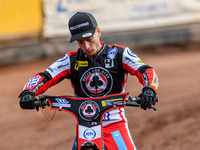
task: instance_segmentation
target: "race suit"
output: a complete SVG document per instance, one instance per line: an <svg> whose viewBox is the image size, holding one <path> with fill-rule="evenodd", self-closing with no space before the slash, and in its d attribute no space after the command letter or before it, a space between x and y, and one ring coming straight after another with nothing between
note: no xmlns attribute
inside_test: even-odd
<svg viewBox="0 0 200 150"><path fill-rule="evenodd" d="M102 46L101 50L97 53L96 58L91 58L86 55L80 48L76 51L67 52L65 56L54 63L48 68L43 72L41 72L32 77L29 81L25 86L23 90L28 90L34 93L36 96L43 93L50 87L58 83L66 78L71 80L71 84L74 90L75 95L81 97L94 97L125 92L125 86L128 78L128 73L137 77L139 81L144 87L147 86L152 88L157 92L158 84L158 78L156 73L153 68L147 65L127 47L116 45L107 45L101 42ZM116 143L121 141L128 150L136 149L131 139L127 125L127 122L123 108L119 108L110 111L105 114L102 122L103 128L104 144L108 150L114 150L119 149L119 144ZM114 138L114 134L118 132L119 138Z"/></svg>

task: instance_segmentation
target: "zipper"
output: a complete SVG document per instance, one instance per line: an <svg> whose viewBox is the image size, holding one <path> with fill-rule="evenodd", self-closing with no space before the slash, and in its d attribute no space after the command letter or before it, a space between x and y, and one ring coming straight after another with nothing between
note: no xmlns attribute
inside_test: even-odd
<svg viewBox="0 0 200 150"><path fill-rule="evenodd" d="M97 74L96 65L96 58L92 58L91 61L94 67L94 74L93 78L94 86L96 90L96 93L98 93L97 88L98 90L98 80L99 78Z"/></svg>

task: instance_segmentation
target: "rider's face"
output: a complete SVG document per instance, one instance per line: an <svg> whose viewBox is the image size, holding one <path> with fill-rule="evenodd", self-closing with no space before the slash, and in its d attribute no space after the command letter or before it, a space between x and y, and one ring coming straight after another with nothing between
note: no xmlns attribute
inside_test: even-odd
<svg viewBox="0 0 200 150"><path fill-rule="evenodd" d="M90 57L95 57L98 51L100 51L100 50L102 46L100 43L101 32L99 27L97 27L95 32L93 36L88 38L86 38L78 39L77 42L79 46L84 52L84 53Z"/></svg>

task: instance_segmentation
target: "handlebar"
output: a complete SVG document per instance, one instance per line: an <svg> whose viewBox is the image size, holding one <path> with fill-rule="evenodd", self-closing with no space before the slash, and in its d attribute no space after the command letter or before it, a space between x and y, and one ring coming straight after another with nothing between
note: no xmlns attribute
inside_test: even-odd
<svg viewBox="0 0 200 150"><path fill-rule="evenodd" d="M124 104L125 106L129 106L140 107L141 106L141 102L142 98L140 97L138 97L132 98L130 95L126 100ZM153 109L155 111L158 109L156 107L152 107L149 109Z"/></svg>
<svg viewBox="0 0 200 150"><path fill-rule="evenodd" d="M125 106L140 107L141 105L141 97L138 97L132 98L130 95L125 101L124 103L120 103L114 104L112 105L120 106L124 105ZM39 96L39 101L34 101L34 104L36 107L37 112L39 109L39 107L44 108L46 107L44 106L50 106L49 101L45 100L48 98L46 97L50 98L55 96L46 95L43 95ZM155 112L157 109L156 107L151 107L151 110L152 108Z"/></svg>

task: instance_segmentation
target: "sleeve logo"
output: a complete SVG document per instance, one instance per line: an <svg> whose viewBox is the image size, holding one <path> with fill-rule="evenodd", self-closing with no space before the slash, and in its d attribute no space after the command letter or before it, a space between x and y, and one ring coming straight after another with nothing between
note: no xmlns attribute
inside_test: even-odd
<svg viewBox="0 0 200 150"><path fill-rule="evenodd" d="M41 78L38 74L38 76L31 78L29 82L28 83L27 87L29 87L37 85L40 78Z"/></svg>

